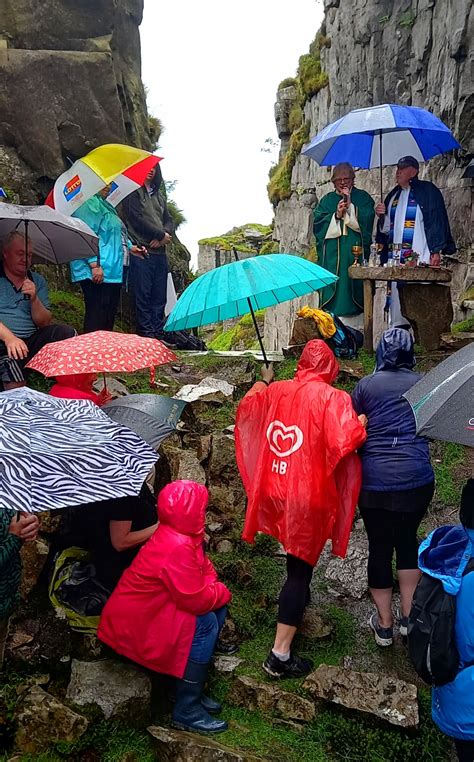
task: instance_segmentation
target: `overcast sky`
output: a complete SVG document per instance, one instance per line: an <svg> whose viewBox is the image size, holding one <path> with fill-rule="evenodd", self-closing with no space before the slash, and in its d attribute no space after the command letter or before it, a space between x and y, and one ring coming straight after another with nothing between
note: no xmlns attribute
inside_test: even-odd
<svg viewBox="0 0 474 762"><path fill-rule="evenodd" d="M236 226L252 222L270 224L273 213L266 194L269 167L276 157L262 152L267 137L277 141L273 110L277 86L282 79L295 74L299 56L306 52L322 20L321 3L316 0L243 0L232 2L220 0L177 0L165 4L159 0L145 0L145 13L141 28L143 79L148 91L149 112L160 118L165 128L158 153L165 158L161 166L164 179L178 181L173 197L187 218L187 224L180 227L179 236L189 249L195 266L199 239L222 234Z"/></svg>

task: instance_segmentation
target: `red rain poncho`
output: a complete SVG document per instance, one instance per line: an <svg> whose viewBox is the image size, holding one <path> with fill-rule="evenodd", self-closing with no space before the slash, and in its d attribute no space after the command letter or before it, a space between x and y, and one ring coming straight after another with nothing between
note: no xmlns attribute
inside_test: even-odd
<svg viewBox="0 0 474 762"><path fill-rule="evenodd" d="M302 354L294 380L273 383L269 386L257 385L245 396L238 408L235 431L237 463L248 497L248 506L243 534L244 541L253 542L257 532L268 534L280 541L287 552L315 566L327 539L331 539L333 553L341 557L345 556L361 482L360 462L355 450L365 442L366 432L353 409L349 394L330 386L337 376L339 368L333 353L322 340L313 340L307 344Z"/></svg>
<svg viewBox="0 0 474 762"><path fill-rule="evenodd" d="M203 550L203 544L208 493L204 486L190 481L180 480L167 485L158 496L158 528L141 549L130 567L126 569L103 610L98 629L98 637L120 654L152 670L178 677L183 676L194 636L197 617L226 605L231 600L231 593L223 583L218 580L216 571Z"/></svg>

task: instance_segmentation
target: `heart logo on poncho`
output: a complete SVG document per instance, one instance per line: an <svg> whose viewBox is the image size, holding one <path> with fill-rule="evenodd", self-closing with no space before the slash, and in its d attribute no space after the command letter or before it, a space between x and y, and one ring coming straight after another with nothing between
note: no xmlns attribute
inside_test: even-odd
<svg viewBox="0 0 474 762"><path fill-rule="evenodd" d="M297 425L285 426L281 421L275 420L268 426L266 434L270 449L273 453L279 457L287 457L300 449L303 443L303 433Z"/></svg>

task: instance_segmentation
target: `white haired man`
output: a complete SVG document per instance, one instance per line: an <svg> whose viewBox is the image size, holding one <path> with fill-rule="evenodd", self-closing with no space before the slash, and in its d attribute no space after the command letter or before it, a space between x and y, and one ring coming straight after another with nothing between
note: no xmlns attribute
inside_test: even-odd
<svg viewBox="0 0 474 762"><path fill-rule="evenodd" d="M67 325L53 324L53 318L49 307L48 290L45 279L38 273L31 271L32 248L29 244L27 252L24 235L14 231L4 239L2 249L2 260L0 264L0 377L4 390L25 386L23 367L45 344L75 336L75 329Z"/></svg>

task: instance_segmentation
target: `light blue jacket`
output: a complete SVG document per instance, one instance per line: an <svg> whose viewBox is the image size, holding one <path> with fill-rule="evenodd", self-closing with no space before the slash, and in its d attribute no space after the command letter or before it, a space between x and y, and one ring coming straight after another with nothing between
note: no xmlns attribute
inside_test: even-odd
<svg viewBox="0 0 474 762"><path fill-rule="evenodd" d="M432 689L432 717L442 732L451 737L461 740L474 741L474 570L463 576L466 566L474 555L474 530L458 525L438 527L421 545L419 552L419 568L434 578L440 579L446 592L456 596L456 612L455 635L460 657L460 668L456 677L451 683Z"/></svg>
<svg viewBox="0 0 474 762"><path fill-rule="evenodd" d="M81 206L73 215L86 223L99 236L99 245L100 265L104 272L104 283L121 283L123 271L122 223L114 208L97 194ZM89 264L96 261L96 257L88 259L76 260L70 263L71 278L72 282L76 282L87 279L93 279Z"/></svg>

